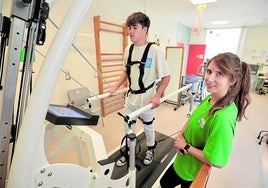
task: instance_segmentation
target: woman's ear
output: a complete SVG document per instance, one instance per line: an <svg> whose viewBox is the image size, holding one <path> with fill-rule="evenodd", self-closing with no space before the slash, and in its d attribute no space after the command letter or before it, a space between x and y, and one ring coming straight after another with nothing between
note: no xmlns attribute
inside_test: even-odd
<svg viewBox="0 0 268 188"><path fill-rule="evenodd" d="M232 79L234 80L230 81L230 86L233 86L237 81L237 79Z"/></svg>

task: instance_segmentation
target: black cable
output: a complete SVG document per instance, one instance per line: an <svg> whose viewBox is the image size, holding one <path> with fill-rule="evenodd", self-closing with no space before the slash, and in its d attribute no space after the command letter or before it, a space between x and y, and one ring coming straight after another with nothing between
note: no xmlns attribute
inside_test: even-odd
<svg viewBox="0 0 268 188"><path fill-rule="evenodd" d="M6 44L6 38L3 36L1 39L0 54L0 90L4 89L3 88L2 81L3 77L4 63L5 46Z"/></svg>
<svg viewBox="0 0 268 188"><path fill-rule="evenodd" d="M156 141L156 145L157 144L167 139L168 138L173 136L179 132L179 131L176 132L170 135Z"/></svg>

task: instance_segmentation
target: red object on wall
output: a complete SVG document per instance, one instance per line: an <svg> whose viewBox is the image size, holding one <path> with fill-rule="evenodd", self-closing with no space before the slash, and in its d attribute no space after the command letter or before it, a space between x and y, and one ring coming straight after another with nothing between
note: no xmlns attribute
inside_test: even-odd
<svg viewBox="0 0 268 188"><path fill-rule="evenodd" d="M202 66L204 62L205 51L206 45L204 44L190 44L189 47L188 58L187 63L186 74L189 75L198 75L202 74Z"/></svg>
<svg viewBox="0 0 268 188"><path fill-rule="evenodd" d="M184 43L182 42L178 42L177 45L179 47L184 47Z"/></svg>

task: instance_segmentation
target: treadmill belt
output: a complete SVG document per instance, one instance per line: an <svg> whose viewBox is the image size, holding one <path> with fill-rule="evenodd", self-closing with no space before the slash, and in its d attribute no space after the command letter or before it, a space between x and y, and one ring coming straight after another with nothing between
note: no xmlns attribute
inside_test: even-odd
<svg viewBox="0 0 268 188"><path fill-rule="evenodd" d="M143 133L138 136L138 139L141 147L141 151L139 153L136 157L136 187L138 188L142 188L142 187L146 188L151 187L167 166L173 158L176 153L173 147L174 139L158 132L156 132L156 139L157 141L165 138L165 140L158 143L155 150L154 158L153 162L149 165L147 166L143 164L143 160L145 155L145 153L147 150L145 134ZM128 165L124 165L123 167L117 167L115 164L111 179L118 179L122 177L128 173ZM110 160L112 160L116 161L121 157L120 150L119 150L109 157Z"/></svg>

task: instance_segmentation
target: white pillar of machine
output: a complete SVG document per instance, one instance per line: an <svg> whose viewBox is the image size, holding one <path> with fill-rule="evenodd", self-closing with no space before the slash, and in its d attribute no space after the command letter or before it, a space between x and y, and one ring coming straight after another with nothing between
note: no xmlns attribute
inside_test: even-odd
<svg viewBox="0 0 268 188"><path fill-rule="evenodd" d="M39 141L43 138L44 132L44 122L45 118L52 94L62 66L74 38L84 17L93 1L94 0L76 0L66 16L48 52L36 81L23 118L15 149L14 155L10 171L7 187L10 188L23 188L28 187L30 188L35 187L35 176L36 170L41 168L45 164L46 159L39 158L42 156L37 156L37 150L40 150L39 145Z"/></svg>

